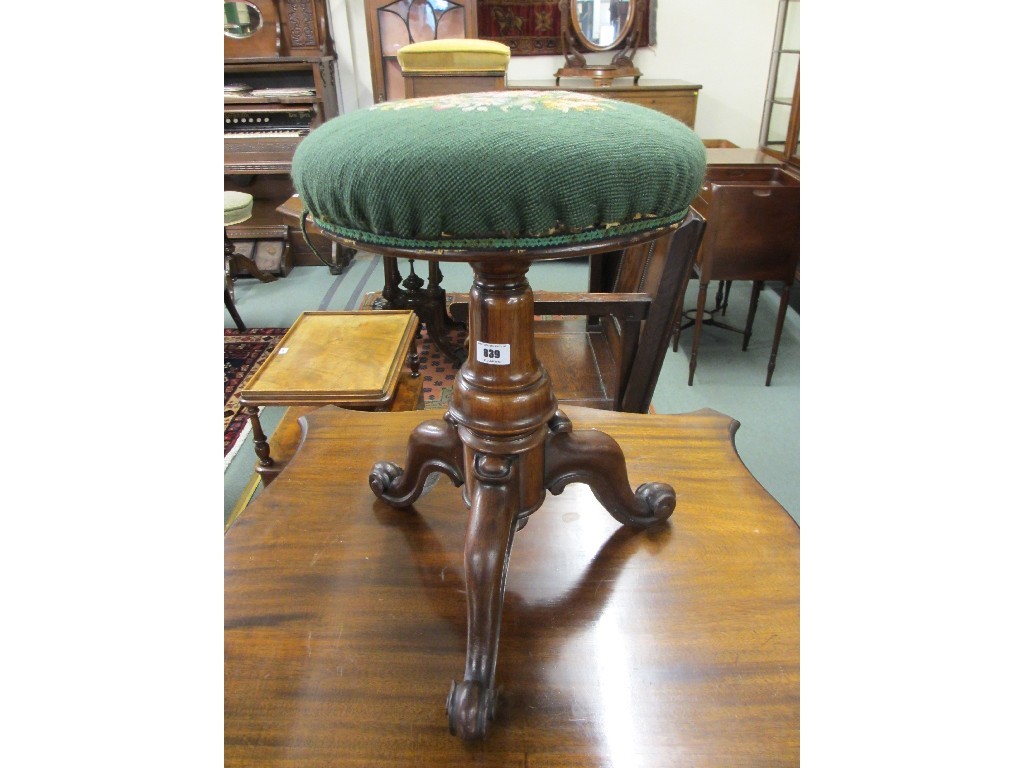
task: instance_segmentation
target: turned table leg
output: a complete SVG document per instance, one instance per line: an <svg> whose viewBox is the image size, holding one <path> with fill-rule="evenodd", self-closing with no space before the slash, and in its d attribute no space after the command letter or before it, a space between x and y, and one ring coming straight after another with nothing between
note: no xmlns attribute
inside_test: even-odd
<svg viewBox="0 0 1024 768"><path fill-rule="evenodd" d="M274 465L274 461L270 454L269 442L267 437L263 430L259 417L259 406L251 405L244 408L249 417L254 439L254 450L259 460L259 464L263 467L270 467Z"/></svg>
<svg viewBox="0 0 1024 768"><path fill-rule="evenodd" d="M427 336L444 355L458 367L462 365L466 357L464 350L452 344L447 335L448 330L461 327L460 323L453 321L447 311L446 291L441 287L442 274L436 261L431 261L428 270L428 282L424 282L411 266L409 275L403 280L401 276L396 258L384 256L384 286L380 298L372 304L374 309L413 309L426 329Z"/></svg>

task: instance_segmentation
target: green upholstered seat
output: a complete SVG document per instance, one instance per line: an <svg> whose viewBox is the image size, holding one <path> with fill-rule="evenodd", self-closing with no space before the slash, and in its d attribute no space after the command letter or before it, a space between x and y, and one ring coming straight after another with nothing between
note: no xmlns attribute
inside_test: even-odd
<svg viewBox="0 0 1024 768"><path fill-rule="evenodd" d="M224 226L240 223L249 219L252 215L253 203L253 196L247 193L234 191L224 191Z"/></svg>
<svg viewBox="0 0 1024 768"><path fill-rule="evenodd" d="M686 125L659 112L628 103L564 91L499 91L441 96L382 103L334 118L310 133L296 149L292 167L293 182L307 210L322 229L357 242L403 248L494 250L549 247L590 242L662 227L684 218L704 176L706 154L701 140Z"/></svg>

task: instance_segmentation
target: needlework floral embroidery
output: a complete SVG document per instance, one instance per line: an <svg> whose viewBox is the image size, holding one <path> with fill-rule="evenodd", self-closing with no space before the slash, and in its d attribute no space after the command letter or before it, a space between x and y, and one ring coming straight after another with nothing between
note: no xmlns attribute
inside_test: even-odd
<svg viewBox="0 0 1024 768"><path fill-rule="evenodd" d="M462 94L451 94L439 96L379 103L368 108L386 111L396 111L410 109L430 109L436 111L457 109L465 112L514 111L535 111L539 108L566 113L584 111L609 111L617 109L616 102L587 94L564 91L523 91L499 91Z"/></svg>

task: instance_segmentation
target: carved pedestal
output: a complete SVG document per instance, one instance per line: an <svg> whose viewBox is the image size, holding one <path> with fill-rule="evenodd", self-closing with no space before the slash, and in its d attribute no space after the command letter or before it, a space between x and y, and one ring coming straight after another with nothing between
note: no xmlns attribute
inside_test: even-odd
<svg viewBox="0 0 1024 768"><path fill-rule="evenodd" d="M675 506L674 489L663 483L646 483L634 492L630 489L623 454L615 440L596 429L574 434L570 421L557 408L548 374L535 356L533 330L533 297L526 276L530 261L510 255L471 262L475 277L470 295L469 355L459 372L449 409L443 419L425 421L410 436L404 469L391 462L378 462L371 471L370 484L377 496L395 507L409 506L419 497L430 474L445 473L457 486L465 485L463 496L469 510L465 552L468 617L467 653L464 680L452 683L447 702L450 732L468 740L482 738L495 709L494 676L506 575L514 534L542 504L548 491L558 495L570 482L586 482L609 513L624 524L641 527L669 518Z"/></svg>

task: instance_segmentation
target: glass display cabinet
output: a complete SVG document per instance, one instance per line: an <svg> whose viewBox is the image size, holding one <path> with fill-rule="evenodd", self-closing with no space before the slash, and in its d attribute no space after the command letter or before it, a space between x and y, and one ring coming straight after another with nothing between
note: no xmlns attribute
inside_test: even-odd
<svg viewBox="0 0 1024 768"><path fill-rule="evenodd" d="M760 144L762 150L792 166L799 167L800 80L799 76L800 62L800 4L799 0L780 0L761 129Z"/></svg>

